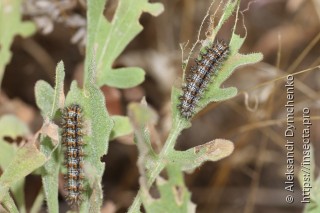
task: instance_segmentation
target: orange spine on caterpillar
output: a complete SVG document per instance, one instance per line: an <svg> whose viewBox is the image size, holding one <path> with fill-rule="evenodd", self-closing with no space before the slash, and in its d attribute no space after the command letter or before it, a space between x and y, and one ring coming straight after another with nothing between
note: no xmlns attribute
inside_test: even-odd
<svg viewBox="0 0 320 213"><path fill-rule="evenodd" d="M62 141L65 148L65 165L67 169L67 173L65 176L66 183L65 184L65 188L67 191L66 199L71 206L79 206L82 200L81 196L83 189L83 182L84 176L83 172L84 156L83 146L84 144L83 140L82 123L82 112L81 107L77 104L73 104L65 108L63 115L63 120L62 124L63 128L62 135Z"/></svg>

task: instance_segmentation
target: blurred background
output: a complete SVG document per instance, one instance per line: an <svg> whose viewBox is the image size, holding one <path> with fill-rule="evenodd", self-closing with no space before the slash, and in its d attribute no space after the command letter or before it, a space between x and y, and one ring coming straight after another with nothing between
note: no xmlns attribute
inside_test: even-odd
<svg viewBox="0 0 320 213"><path fill-rule="evenodd" d="M218 162L206 163L192 174L185 174L185 181L192 194L192 201L197 204L197 212L202 213L218 212L222 213L253 212L294 213L303 211L301 191L298 179L302 154L302 130L301 111L305 106L310 108L312 120L311 140L315 149L315 167L319 160L319 112L320 66L320 2L316 0L258 0L254 1L242 0L240 10L244 11L244 20L247 30L247 37L240 53L262 52L264 56L263 61L255 65L241 67L224 83L225 87L232 85L239 89L239 95L230 100L210 105L192 119L192 127L182 132L176 146L177 150L184 150L217 138L225 138L234 142L235 149L232 155ZM13 57L6 69L1 87L0 100L0 116L6 114L15 114L26 123L35 132L41 127L42 118L35 104L34 85L41 78L53 85L56 64L62 59L65 63L67 92L72 79L82 83L86 20L86 5L84 0L44 1L29 0L24 2L22 10L24 19L34 21L38 27L37 33L29 38L16 37L12 46ZM140 101L144 95L149 105L156 110L159 115L157 130L162 142L164 142L171 127L170 96L172 85L180 86L182 73L180 44L190 42L184 51L184 55L188 54L192 45L196 40L200 25L211 3L209 0L158 0L164 4L165 10L158 18L144 13L139 21L145 28L130 44L114 63L114 67L135 66L142 67L146 72L146 78L144 83L134 88L121 90L104 86L100 89L105 93L107 107L110 114L126 115L126 104L135 101ZM136 164L138 151L132 141L132 135L110 142L108 154L102 159L107 164L103 180L104 192L104 205L103 212L125 212L130 205L139 188L138 182L139 174ZM286 142L284 135L286 124L286 97L285 78L280 77L308 69L305 73L295 75L295 115L296 119L295 156L295 174L294 187L295 202L289 205L285 202ZM27 206L31 205L41 186L40 176L29 175L25 190L27 194ZM229 41L235 16L232 16L217 37ZM111 20L117 6L117 0L108 0L105 11L106 17ZM61 195L61 212L65 212L68 207ZM239 20L237 33L244 36L245 31ZM216 11L218 0L212 7L212 13ZM205 27L201 37L204 38ZM221 15L218 10L217 16Z"/></svg>

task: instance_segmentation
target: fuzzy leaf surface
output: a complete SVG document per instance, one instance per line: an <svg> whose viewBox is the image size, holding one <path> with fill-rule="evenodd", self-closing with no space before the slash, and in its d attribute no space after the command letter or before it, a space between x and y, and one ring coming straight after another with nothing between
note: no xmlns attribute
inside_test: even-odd
<svg viewBox="0 0 320 213"><path fill-rule="evenodd" d="M108 21L103 15L103 11L105 7L105 0L97 0L95 1L88 1L88 29L87 56L85 62L85 70L88 70L90 61L92 61L91 56L96 55L97 57L97 82L99 86L107 85L119 88L126 88L135 86L141 83L144 79L145 72L140 68L135 67L114 69L112 65L115 60L135 36L143 29L138 20L143 12L149 13L155 16L159 15L163 10L162 4L158 3L149 3L148 0L122 0L118 2L118 6L111 22Z"/></svg>
<svg viewBox="0 0 320 213"><path fill-rule="evenodd" d="M2 200L8 191L10 187L11 187L16 183L32 172L36 169L41 166L45 163L46 159L45 155L42 154L33 143L27 143L22 147L18 149L13 159L8 166L0 178L0 201Z"/></svg>
<svg viewBox="0 0 320 213"><path fill-rule="evenodd" d="M63 106L64 98L64 94L63 90L65 73L64 68L63 62L59 62L56 67L55 86L53 89L47 82L41 80L36 83L35 90L36 101L37 105L40 109L44 120L44 126L49 126L47 133L40 136L40 149L43 154L49 159L43 167L42 172L42 178L43 188L49 212L57 213L59 211L58 204L58 186L60 166L61 152L59 144L60 137L58 135L58 131L54 131L53 135L47 134L51 129L55 129L58 127L52 123L58 110Z"/></svg>
<svg viewBox="0 0 320 213"><path fill-rule="evenodd" d="M0 148L1 146L0 153L0 168L5 171L9 164L13 159L18 149L16 143L12 143L10 144L4 141L4 136L9 137L13 139L17 138L19 136L27 136L30 132L28 126L19 119L13 115L5 115L0 118ZM12 186L11 190L21 213L25 212L25 205L24 186L26 180L22 179Z"/></svg>
<svg viewBox="0 0 320 213"><path fill-rule="evenodd" d="M128 112L130 120L132 124L135 134L137 147L139 151L139 158L137 163L141 175L143 179L147 178L150 174L149 174L157 158L157 154L154 151L151 144L151 140L149 128L149 125L155 125L157 118L156 113L147 106L146 103L142 104L136 103L131 103L128 108Z"/></svg>
<svg viewBox="0 0 320 213"><path fill-rule="evenodd" d="M14 200L12 198L8 192L3 199L3 200L4 201L0 202L7 211L8 209L8 212L13 213L19 213L19 211L16 205L15 204Z"/></svg>
<svg viewBox="0 0 320 213"><path fill-rule="evenodd" d="M160 199L155 199L150 196L147 188L143 188L142 197L143 203L147 213L169 213L173 212L178 213L194 213L196 206L191 201L191 194L188 190L184 183L183 174L181 170L177 167L172 165L168 165L166 169L168 173L168 180L164 180L163 178L159 177L157 179L156 184L158 188L160 195Z"/></svg>
<svg viewBox="0 0 320 213"><path fill-rule="evenodd" d="M8 142L4 141L4 136L6 136L10 137L14 139L18 136L24 136L30 133L30 131L26 124L24 123L14 115L5 115L0 118L0 148L1 146L0 153L0 166L2 170L5 170L9 164L13 159L16 152L18 148L17 148L16 144L9 144Z"/></svg>
<svg viewBox="0 0 320 213"><path fill-rule="evenodd" d="M209 161L217 161L230 155L234 151L234 146L232 142L227 140L221 139L216 139L206 143L189 149L185 151L174 151L170 153L169 158L171 163L176 165L184 171L189 171L201 166L204 162Z"/></svg>
<svg viewBox="0 0 320 213"><path fill-rule="evenodd" d="M66 106L73 104L79 104L82 108L83 125L84 125L83 129L85 133L83 138L86 145L84 147L85 156L84 161L84 174L87 181L87 185L85 185L85 190L83 194L83 201L79 211L84 212L100 212L100 208L102 204L102 191L101 180L105 168L105 164L101 162L101 157L107 153L110 134L114 124L110 116L108 115L105 104L105 99L103 94L94 81L95 71L94 64L92 64L88 72L88 78L82 90L78 87L76 81L72 82L70 90L66 98Z"/></svg>
<svg viewBox="0 0 320 213"><path fill-rule="evenodd" d="M112 140L118 137L122 136L127 135L133 132L133 130L128 117L124 116L113 116L111 117L114 122L114 126L111 132L110 139L111 140Z"/></svg>

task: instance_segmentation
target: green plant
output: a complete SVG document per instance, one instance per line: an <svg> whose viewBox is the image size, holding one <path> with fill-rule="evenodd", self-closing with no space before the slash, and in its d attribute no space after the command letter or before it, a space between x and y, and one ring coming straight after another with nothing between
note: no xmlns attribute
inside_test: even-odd
<svg viewBox="0 0 320 213"><path fill-rule="evenodd" d="M62 164L62 151L58 125L54 122L56 118L61 118L61 109L72 103L77 103L81 105L84 113L86 133L84 139L86 143L85 152L86 156L85 161L86 190L83 195L83 201L80 207L80 212L99 212L102 204L102 191L101 180L104 170L104 163L100 162L101 157L107 153L110 133L113 138L130 133L132 131L128 118L121 116L110 117L105 106L105 99L98 86L105 85L114 86L120 88L127 88L140 84L144 79L144 71L139 68L129 68L113 69L112 64L131 40L141 31L142 27L139 23L139 18L143 12L148 12L154 15L160 14L164 8L158 3L151 4L146 0L142 0L137 3L124 0L120 2L112 21L108 22L103 15L105 0L88 1L87 49L86 53L83 89L79 88L76 81L72 82L70 90L65 97L64 92L64 66L62 61L58 64L56 70L55 87L53 88L46 82L42 80L38 81L35 87L36 101L44 120L43 126L35 136L32 141L18 150L14 158L5 159L11 162L4 172L0 179L0 202L11 212L19 212L8 192L10 188L14 187L17 181L21 180L37 168L42 166L39 172L42 178L44 198L40 192L33 209L34 212L45 197L49 212L58 212L58 180L60 171L63 171ZM15 15L20 19L20 1L16 1ZM13 31L9 40L0 41L5 43L4 47L9 47L11 41L15 31ZM26 132L16 132L12 135L5 128L4 135L15 136ZM0 141L2 145L12 152L12 148L3 141ZM24 204L20 204L19 209L24 212ZM35 143L40 143L40 151L36 148ZM28 159L21 164L23 157ZM0 22L4 22L3 15ZM5 64L9 61L4 59ZM2 120L3 125L7 122ZM8 48L3 48L5 52ZM22 29L18 27L13 29ZM23 189L23 185L19 189Z"/></svg>
<svg viewBox="0 0 320 213"><path fill-rule="evenodd" d="M7 153L12 153L9 158L1 159L0 166L5 170L0 179L0 202L11 212L25 212L23 197L19 197L23 188L23 181L25 176L33 172L42 175L43 188L33 206L32 211L36 212L42 201L46 200L49 212L58 212L58 183L59 173L64 172L62 154L60 131L58 125L55 121L61 117L61 109L73 103L77 103L82 106L84 115L84 123L86 134L83 139L86 143L85 151L86 155L85 162L86 190L83 195L83 201L80 207L80 212L99 212L102 204L102 190L101 181L104 170L104 165L99 158L107 153L109 140L128 133L134 131L135 139L139 152L138 168L141 174L140 183L141 188L128 212L139 212L142 203L148 212L195 212L195 206L190 199L191 195L188 191L183 180L183 172L189 172L198 167L207 161L216 161L231 154L233 150L233 142L222 139L216 139L185 151L178 151L173 148L182 130L191 127L191 121L182 117L177 107L182 89L172 88L172 111L173 125L169 136L159 154L154 151L151 145L150 128L156 121L156 114L148 108L145 101L141 104L133 103L128 106L130 121L127 117L119 116L110 116L106 110L104 96L98 87L105 85L120 88L127 88L140 84L144 79L144 73L142 69L133 67L127 68L113 69L112 64L128 44L142 29L138 20L142 12L148 12L154 15L160 14L163 9L162 5L155 3L151 4L146 0L135 1L121 0L112 21L108 22L103 15L105 0L88 1L88 8L87 45L84 72L84 84L79 86L76 81L72 82L71 87L66 96L64 92L64 79L65 75L63 61L58 64L56 70L56 78L54 89L45 81L39 80L35 87L36 101L44 120L42 127L24 146L18 149L8 144L0 138L0 145L6 147ZM196 110L198 112L210 103L221 101L234 97L237 93L237 89L233 87L227 88L221 88L221 84L229 77L236 68L242 65L254 63L262 59L262 55L258 53L246 55L240 54L239 50L245 39L235 33L237 18L236 19L230 41L230 54L213 82L205 93ZM229 0L223 10L223 14L216 27L211 29L211 35L204 41L202 51L208 44L213 42L217 33L228 18L235 12L238 18L239 0ZM3 117L0 121L0 126L5 134L14 137L28 133L27 127L15 128L4 125L11 122L18 126L23 126L22 122L17 120L13 117ZM156 181L161 197L157 199L152 198L148 191L150 186ZM8 192L10 188L14 192L16 187L20 192L14 195L18 205L17 207ZM168 180L164 180L159 175L162 170L167 170ZM191 53L183 64L184 73ZM13 133L7 128L14 128ZM36 147L39 143L40 151Z"/></svg>
<svg viewBox="0 0 320 213"><path fill-rule="evenodd" d="M64 99L63 85L64 79L64 69L62 63L58 64L56 75L56 85L53 90L45 81L39 81L35 87L37 103L44 116L44 120L53 120L60 109L73 103L79 104L83 109L84 116L87 133L83 139L86 143L85 150L85 174L89 190L85 191L80 209L83 212L99 212L102 204L102 190L101 181L104 170L104 164L99 159L107 153L110 133L114 136L120 136L129 132L131 128L128 124L128 119L118 116L113 118L115 122L120 122L122 125L115 124L112 119L108 114L106 110L104 96L98 87L104 84L121 88L131 87L141 83L144 79L144 71L139 68L130 68L112 69L112 63L114 59L118 57L125 47L142 29L138 21L142 12L146 11L156 15L162 11L161 4L151 4L146 1L142 1L138 4L130 5L133 1L120 1L116 12L110 24L103 15L103 11L105 0L98 1L88 1L88 26L87 47L85 63L83 90L78 87L77 82L73 82L65 100ZM51 155L51 160L44 165L46 173L42 175L45 195L47 200L48 208L50 212L58 212L58 202L57 198L58 194L58 175L61 165L61 154L60 141L54 145L49 138L43 138L41 144L42 151ZM123 34L123 37L118 37L119 33Z"/></svg>
<svg viewBox="0 0 320 213"><path fill-rule="evenodd" d="M151 111L144 113L148 110L146 104L141 105L131 104L129 107L130 116L135 130L136 140L139 151L139 158L138 165L141 176L140 181L140 190L129 210L130 213L140 212L141 203L143 203L144 207L151 212L194 212L195 207L190 200L190 196L185 187L181 175L182 171L191 171L202 164L206 161L216 161L231 154L233 150L233 142L222 139L217 139L185 151L176 151L174 148L176 141L182 130L191 127L190 120L182 117L177 107L179 103L179 97L182 92L180 88L173 88L171 97L172 103L171 107L172 111L172 127L169 135L160 153L156 154L151 145L148 126L154 122L154 118ZM262 53L254 53L246 55L239 53L239 50L245 40L246 36L242 38L235 33L238 17L240 0L229 0L225 5L222 15L216 27L211 29L211 33L206 40L202 42L203 46L200 51L204 51L206 46L214 41L215 37L227 19L235 12L236 14L236 19L229 44L230 54L214 79L205 92L196 109L196 113L212 102L217 102L232 98L238 93L236 87L221 88L221 85L234 71L238 66L259 62L262 58ZM161 196L159 200L152 199L148 194L148 190L156 179ZM159 176L160 172L165 169L168 171L170 177L165 184ZM183 71L185 72L190 55L183 65ZM175 199L167 199L172 196Z"/></svg>
<svg viewBox="0 0 320 213"><path fill-rule="evenodd" d="M20 13L21 8L22 0L14 0L10 1L0 1L0 25L2 29L0 32L0 86L2 81L6 65L10 62L12 55L10 51L10 47L12 43L15 36L18 35L25 37L29 36L34 33L36 29L34 23L26 21L22 21L21 16L21 11Z"/></svg>
<svg viewBox="0 0 320 213"><path fill-rule="evenodd" d="M15 138L21 135L25 135L30 133L30 131L26 125L23 122L12 115L7 115L0 118L0 147L1 145L0 154L0 165L4 172L0 178L0 200L4 207L5 207L11 212L26 212L25 205L24 195L23 191L25 182L23 178L45 163L47 159L45 157L37 148L35 145L35 141L37 138L37 133L33 138L29 138L31 142L20 148L19 148L14 144L9 144L4 140L4 136ZM10 188L20 210L18 209L9 193L8 194ZM33 205L36 206L38 203Z"/></svg>

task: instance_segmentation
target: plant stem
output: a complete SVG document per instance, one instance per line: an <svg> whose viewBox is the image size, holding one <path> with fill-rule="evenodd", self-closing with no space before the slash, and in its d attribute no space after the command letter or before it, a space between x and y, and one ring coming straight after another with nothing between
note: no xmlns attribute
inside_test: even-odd
<svg viewBox="0 0 320 213"><path fill-rule="evenodd" d="M187 125L187 123L182 121L178 119L174 119L174 123L170 133L164 146L159 155L158 161L157 161L155 166L147 180L147 188L149 189L155 180L166 165L166 157L170 152L174 150L174 146L176 142L176 140L180 133ZM141 195L140 197L141 190L140 188L133 202L128 211L128 213L136 213L140 212L141 200Z"/></svg>

